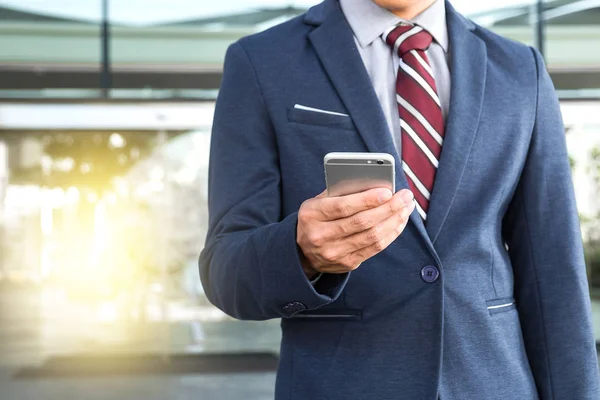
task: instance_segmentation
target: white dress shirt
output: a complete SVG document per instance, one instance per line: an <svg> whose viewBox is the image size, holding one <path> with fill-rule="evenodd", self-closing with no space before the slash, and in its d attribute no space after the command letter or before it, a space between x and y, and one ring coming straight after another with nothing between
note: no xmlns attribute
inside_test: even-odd
<svg viewBox="0 0 600 400"><path fill-rule="evenodd" d="M433 71L444 117L448 115L450 96L449 44L444 0L437 0L427 9L410 21L404 20L387 10L378 6L370 0L340 0L340 4L344 14L354 34L354 38L361 57L372 82L375 92L380 102L397 150L401 155L400 123L396 98L396 78L400 62L400 58L387 44L382 37L383 33L389 28L402 22L409 22L420 26L430 33L434 40L426 53Z"/></svg>

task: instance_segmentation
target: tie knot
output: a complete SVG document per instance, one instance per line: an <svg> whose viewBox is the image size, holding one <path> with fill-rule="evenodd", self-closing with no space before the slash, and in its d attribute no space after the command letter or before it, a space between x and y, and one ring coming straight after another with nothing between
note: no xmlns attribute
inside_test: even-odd
<svg viewBox="0 0 600 400"><path fill-rule="evenodd" d="M384 34L384 38L387 44L395 50L401 58L406 53L412 50L420 50L424 51L428 49L431 44L433 39L430 33L425 30L421 27L416 25L398 25Z"/></svg>

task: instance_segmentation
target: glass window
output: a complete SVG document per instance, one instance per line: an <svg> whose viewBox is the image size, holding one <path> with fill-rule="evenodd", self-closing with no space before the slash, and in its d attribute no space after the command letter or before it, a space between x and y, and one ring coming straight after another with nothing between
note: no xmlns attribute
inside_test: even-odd
<svg viewBox="0 0 600 400"><path fill-rule="evenodd" d="M549 68L557 88L565 90L586 90L591 88L600 89L600 71L597 66L600 61L600 53L589 50L597 48L600 40L597 27L600 23L600 7L597 2L574 0L559 0L551 1L545 0L542 5L544 10L542 17L544 28L544 54ZM484 26L489 28L502 35L537 47L537 13L536 2L530 1L497 9L480 12L471 15L474 20Z"/></svg>
<svg viewBox="0 0 600 400"><path fill-rule="evenodd" d="M562 109L567 133L567 140L578 207L580 216L589 283L592 296L593 319L596 338L600 341L600 303L597 299L600 294L600 118L596 111L600 106L600 100L595 101L564 101Z"/></svg>
<svg viewBox="0 0 600 400"><path fill-rule="evenodd" d="M0 317L0 369L16 364L26 376L43 377L59 373L70 377L81 373L93 376L111 374L124 363L135 371L155 368L155 373L169 374L170 367L189 374L221 372L215 379L230 378L229 390L209 379L198 391L216 399L231 389L231 398L241 398L247 387L250 393L272 393L280 336L278 320L263 323L235 321L211 305L206 299L199 279L197 259L205 238L207 226L207 185L210 132L214 102L192 103L101 104L95 103L43 104L29 103L0 103L2 126L0 133ZM28 398L22 386L10 384L6 390L16 395L7 399ZM253 390L253 375L234 376L241 369L251 373L266 372ZM189 355L213 353L213 357L203 364ZM42 392L35 380L27 389ZM31 333L20 338L16 334L24 330ZM233 361L220 353L238 356ZM160 360L170 356L169 364Z"/></svg>
<svg viewBox="0 0 600 400"><path fill-rule="evenodd" d="M0 1L0 66L2 70L0 77L0 89L37 89L68 88L80 86L97 87L99 80L98 76L100 57L100 38L99 23L101 12L99 0L81 2L72 0L38 1L9 1ZM85 11L78 14L63 12L78 4L86 4Z"/></svg>

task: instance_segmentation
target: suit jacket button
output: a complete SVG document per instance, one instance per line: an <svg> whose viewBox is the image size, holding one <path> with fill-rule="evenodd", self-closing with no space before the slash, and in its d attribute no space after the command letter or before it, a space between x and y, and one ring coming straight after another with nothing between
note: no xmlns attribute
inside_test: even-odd
<svg viewBox="0 0 600 400"><path fill-rule="evenodd" d="M437 267L430 265L427 266L423 267L421 271L421 276L423 280L427 283L431 283L436 282L440 275L439 269Z"/></svg>

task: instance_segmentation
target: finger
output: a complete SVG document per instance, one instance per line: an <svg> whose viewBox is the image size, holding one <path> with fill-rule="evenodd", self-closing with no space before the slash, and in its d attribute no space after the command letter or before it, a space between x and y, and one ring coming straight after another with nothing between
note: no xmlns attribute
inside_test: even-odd
<svg viewBox="0 0 600 400"><path fill-rule="evenodd" d="M383 238L377 242L372 244L369 246L362 249L356 251L348 256L350 263L359 265L363 262L369 259L383 251L397 239L406 227L407 221L399 225L396 229L389 233Z"/></svg>
<svg viewBox="0 0 600 400"><path fill-rule="evenodd" d="M406 208L414 207L414 196L412 192L408 190L402 190L394 195L391 200L376 208L360 212L342 220L336 221L337 237L345 237L371 229L383 221L395 215L405 212L412 213L412 208L408 211L405 211Z"/></svg>
<svg viewBox="0 0 600 400"><path fill-rule="evenodd" d="M364 249L385 239L392 233L396 232L398 236L403 230L407 223L411 213L414 211L415 205L412 200L409 205L402 207L401 211L390 216L371 228L339 240L334 247L338 250L340 254L350 254L359 250Z"/></svg>
<svg viewBox="0 0 600 400"><path fill-rule="evenodd" d="M359 212L377 207L388 201L392 198L392 192L388 189L382 188L378 188L354 194L343 196L320 198L318 204L323 220L330 221L349 217Z"/></svg>

